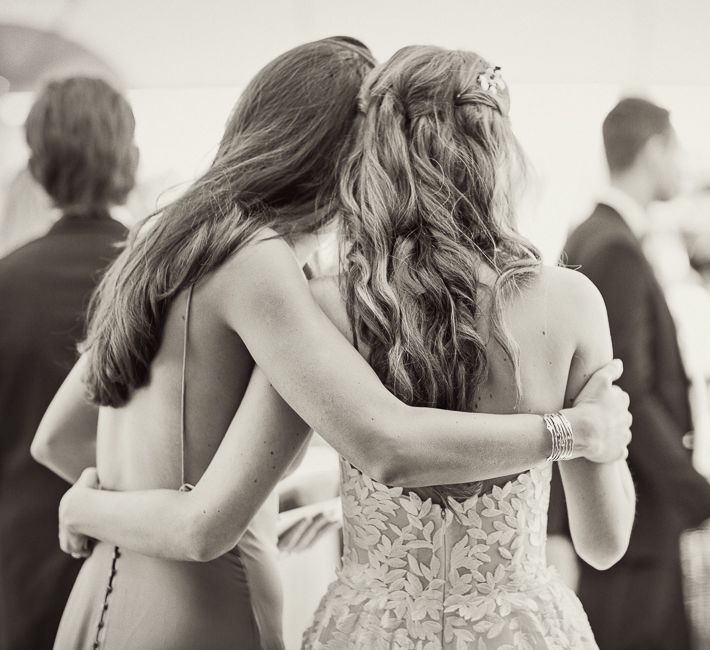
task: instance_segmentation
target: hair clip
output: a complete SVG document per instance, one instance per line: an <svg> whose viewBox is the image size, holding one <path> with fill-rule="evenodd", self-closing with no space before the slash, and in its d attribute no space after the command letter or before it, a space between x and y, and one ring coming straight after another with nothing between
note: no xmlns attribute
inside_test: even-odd
<svg viewBox="0 0 710 650"><path fill-rule="evenodd" d="M500 71L501 69L499 65L494 67L490 67L483 73L479 75L478 82L482 90L491 94L496 95L499 91L503 91L506 86Z"/></svg>

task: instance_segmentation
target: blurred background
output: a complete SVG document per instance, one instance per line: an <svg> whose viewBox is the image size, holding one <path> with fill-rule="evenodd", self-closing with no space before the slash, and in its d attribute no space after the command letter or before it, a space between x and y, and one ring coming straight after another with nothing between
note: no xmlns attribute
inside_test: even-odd
<svg viewBox="0 0 710 650"><path fill-rule="evenodd" d="M46 232L58 215L26 169L28 153L23 125L37 91L47 79L83 74L103 77L125 92L135 113L140 154L139 181L126 206L117 208L114 216L129 226L183 189L212 160L230 109L247 81L270 59L296 44L340 33L361 39L381 61L405 44L422 43L476 50L501 67L512 94L512 121L534 169L520 216L521 229L541 248L548 262L555 262L569 230L591 212L598 192L607 182L601 139L601 120L621 96L632 94L647 97L669 109L683 149L683 192L678 199L653 207L654 230L646 246L676 316L689 371L695 379L696 465L707 473L709 443L699 444L708 419L707 384L710 373L710 342L706 334L710 315L710 83L710 3L703 0L441 0L435 3L416 0L264 0L257 2L226 0L122 0L0 0L0 256ZM332 573L339 550L339 538L334 532L300 557L284 556L287 641L294 647ZM337 494L337 460L327 447L316 445L303 465L282 487L284 510L331 498Z"/></svg>
<svg viewBox="0 0 710 650"><path fill-rule="evenodd" d="M255 3L222 0L161 2L130 0L118 3L107 0L3 0L0 4L0 198L3 224L12 219L26 156L22 127L35 90L48 78L78 73L99 74L126 91L136 114L138 144L141 150L140 181L124 218L130 222L154 207L159 197L188 183L212 158L229 110L249 78L272 57L299 43L339 33L358 37L382 60L407 43L426 43L477 50L501 67L513 93L512 120L537 174L520 224L551 259L557 255L570 225L590 211L597 188L605 182L600 126L604 116L622 94L644 95L669 108L686 152L686 193L683 204L664 208L684 211L684 227L702 229L710 181L710 123L706 108L710 103L710 43L707 37L710 7L704 0L532 1L445 0L435 3L398 0L347 2L327 0L271 0Z"/></svg>

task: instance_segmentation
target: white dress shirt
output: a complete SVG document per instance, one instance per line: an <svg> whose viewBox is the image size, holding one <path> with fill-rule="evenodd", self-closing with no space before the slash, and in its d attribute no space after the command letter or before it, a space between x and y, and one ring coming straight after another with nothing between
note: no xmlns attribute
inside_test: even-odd
<svg viewBox="0 0 710 650"><path fill-rule="evenodd" d="M601 194L598 199L599 202L612 208L617 211L636 237L641 240L647 233L649 229L648 216L645 210L636 200L620 189L609 185Z"/></svg>

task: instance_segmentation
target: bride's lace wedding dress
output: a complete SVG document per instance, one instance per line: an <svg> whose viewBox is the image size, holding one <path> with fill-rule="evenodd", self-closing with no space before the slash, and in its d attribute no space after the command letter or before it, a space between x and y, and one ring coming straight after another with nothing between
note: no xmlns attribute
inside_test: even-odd
<svg viewBox="0 0 710 650"><path fill-rule="evenodd" d="M341 459L344 530L344 554L337 580L331 585L304 637L304 649L412 649L421 650L584 649L597 647L586 616L577 597L546 564L545 547L551 464L539 466L501 485L491 485L483 493L460 503L450 499L447 509L399 488L391 488L372 480Z"/></svg>

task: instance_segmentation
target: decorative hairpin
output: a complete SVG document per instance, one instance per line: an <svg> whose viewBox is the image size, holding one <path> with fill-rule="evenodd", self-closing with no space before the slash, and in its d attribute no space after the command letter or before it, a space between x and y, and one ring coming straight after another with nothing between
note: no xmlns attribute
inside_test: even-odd
<svg viewBox="0 0 710 650"><path fill-rule="evenodd" d="M490 67L483 73L479 75L478 82L482 90L495 96L499 91L503 91L506 86L502 77L500 65L494 67Z"/></svg>

